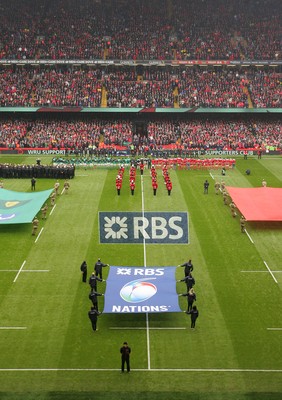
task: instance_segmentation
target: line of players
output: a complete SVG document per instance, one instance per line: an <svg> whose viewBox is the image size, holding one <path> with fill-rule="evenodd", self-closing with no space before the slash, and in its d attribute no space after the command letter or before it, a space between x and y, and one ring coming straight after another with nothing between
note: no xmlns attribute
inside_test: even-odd
<svg viewBox="0 0 282 400"><path fill-rule="evenodd" d="M191 259L190 258L187 263L182 264L177 266L180 267L184 267L184 278L177 281L178 282L185 282L187 288L187 292L182 294L178 295L181 296L187 297L187 311L185 311L185 313L191 315L191 329L195 329L195 327L196 321L199 315L199 312L196 306L192 304L196 301L196 294L193 287L194 287L195 283L196 283L194 277L192 276L193 266Z"/></svg>

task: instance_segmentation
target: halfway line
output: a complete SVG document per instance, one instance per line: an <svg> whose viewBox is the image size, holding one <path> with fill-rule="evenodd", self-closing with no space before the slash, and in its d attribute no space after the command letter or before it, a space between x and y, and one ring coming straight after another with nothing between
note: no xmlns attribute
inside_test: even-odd
<svg viewBox="0 0 282 400"><path fill-rule="evenodd" d="M150 328L144 327L111 327L108 329L115 330L148 330L146 329L155 330L185 330L188 328L182 327L148 327Z"/></svg>

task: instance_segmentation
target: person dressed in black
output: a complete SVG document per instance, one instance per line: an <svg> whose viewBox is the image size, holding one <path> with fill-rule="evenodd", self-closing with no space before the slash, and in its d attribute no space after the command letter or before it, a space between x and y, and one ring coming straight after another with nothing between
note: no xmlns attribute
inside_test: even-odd
<svg viewBox="0 0 282 400"><path fill-rule="evenodd" d="M180 266L180 267L184 267L184 273L185 277L189 275L189 273L193 271L193 265L191 260L190 258L187 262L181 265Z"/></svg>
<svg viewBox="0 0 282 400"><path fill-rule="evenodd" d="M94 267L94 269L96 276L98 276L102 279L103 279L102 276L102 271L103 267L106 267L110 265L108 264L104 264L102 263L100 258L99 258Z"/></svg>
<svg viewBox="0 0 282 400"><path fill-rule="evenodd" d="M104 280L95 275L95 273L93 272L90 277L89 280L89 284L91 288L91 291L97 291L97 281L101 282L104 281Z"/></svg>
<svg viewBox="0 0 282 400"><path fill-rule="evenodd" d="M124 372L125 363L126 364L127 370L127 372L130 372L130 358L131 348L129 347L127 342L124 342L122 347L120 348L121 358L121 372Z"/></svg>
<svg viewBox="0 0 282 400"><path fill-rule="evenodd" d="M186 313L191 315L191 329L195 329L195 327L196 321L199 315L199 312L196 306L194 305L192 308L192 310L186 312Z"/></svg>
<svg viewBox="0 0 282 400"><path fill-rule="evenodd" d="M91 322L93 331L99 330L97 328L97 321L98 317L101 313L97 311L94 307L91 307L91 309L88 313L88 316Z"/></svg>
<svg viewBox="0 0 282 400"><path fill-rule="evenodd" d="M187 298L188 307L187 308L187 312L188 312L193 309L192 308L194 301L196 301L196 293L195 293L193 288L191 288L188 292L184 294L180 294L179 296L186 296Z"/></svg>
<svg viewBox="0 0 282 400"><path fill-rule="evenodd" d="M32 176L31 183L31 190L34 191L35 191L36 179L33 177Z"/></svg>
<svg viewBox="0 0 282 400"><path fill-rule="evenodd" d="M87 279L87 265L86 261L82 261L84 262L82 263L80 269L82 273L82 282L86 283Z"/></svg>
<svg viewBox="0 0 282 400"><path fill-rule="evenodd" d="M205 180L204 185L204 194L208 194L209 183L208 180Z"/></svg>
<svg viewBox="0 0 282 400"><path fill-rule="evenodd" d="M191 273L190 273L182 279L177 282L185 282L187 287L187 292L189 292L189 291L195 284L195 280Z"/></svg>
<svg viewBox="0 0 282 400"><path fill-rule="evenodd" d="M98 298L99 296L103 296L105 295L92 290L89 295L89 298L92 302L94 308L98 313Z"/></svg>

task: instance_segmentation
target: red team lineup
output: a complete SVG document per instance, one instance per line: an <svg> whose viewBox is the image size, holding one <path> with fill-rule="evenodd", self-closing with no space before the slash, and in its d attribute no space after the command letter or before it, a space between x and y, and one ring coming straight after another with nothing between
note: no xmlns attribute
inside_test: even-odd
<svg viewBox="0 0 282 400"><path fill-rule="evenodd" d="M136 183L136 171L139 170L142 177L144 173L145 165L143 159L139 163L131 165L129 171L129 183L128 188L129 186L131 195L135 195L134 194ZM171 195L172 187L172 182L169 173L167 164L163 164L162 169L162 174L167 191L169 196ZM123 185L123 181L125 169L124 165L121 165L118 171L115 184L116 185L117 195L120 196L122 187ZM151 183L154 197L156 196L158 187L158 176L156 168L153 164L150 169Z"/></svg>

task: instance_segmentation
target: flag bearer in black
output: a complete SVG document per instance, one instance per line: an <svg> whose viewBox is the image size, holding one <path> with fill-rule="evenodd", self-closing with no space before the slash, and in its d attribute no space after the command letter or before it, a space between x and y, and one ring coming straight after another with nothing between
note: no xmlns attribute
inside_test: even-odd
<svg viewBox="0 0 282 400"><path fill-rule="evenodd" d="M122 347L120 348L121 358L121 372L124 372L125 363L126 365L128 374L130 371L130 358L131 348L129 347L127 342L124 342Z"/></svg>
<svg viewBox="0 0 282 400"><path fill-rule="evenodd" d="M199 315L199 312L196 306L194 306L193 305L192 310L186 312L186 313L191 315L191 329L195 329L195 327L196 321Z"/></svg>
<svg viewBox="0 0 282 400"><path fill-rule="evenodd" d="M181 265L180 266L180 267L184 267L184 273L185 277L189 275L189 273L193 271L193 265L191 260L190 258L187 262Z"/></svg>
<svg viewBox="0 0 282 400"><path fill-rule="evenodd" d="M89 295L89 298L92 302L94 308L98 313L98 296L104 296L104 294L99 293L95 291L91 291Z"/></svg>
<svg viewBox="0 0 282 400"><path fill-rule="evenodd" d="M102 276L102 271L103 267L109 266L109 264L106 264L102 263L100 258L99 258L94 267L94 269L96 276L98 276L102 279L103 279Z"/></svg>
<svg viewBox="0 0 282 400"><path fill-rule="evenodd" d="M178 281L181 282L185 282L187 287L187 292L189 292L189 291L195 284L195 280L190 272L186 277L181 280Z"/></svg>
<svg viewBox="0 0 282 400"><path fill-rule="evenodd" d="M89 280L89 284L91 288L91 291L97 291L97 281L101 282L104 281L104 280L95 275L95 273L93 272L90 277Z"/></svg>
<svg viewBox="0 0 282 400"><path fill-rule="evenodd" d="M100 313L93 307L90 308L92 309L88 312L88 316L91 322L93 331L99 330L97 328L97 322L98 316L102 313Z"/></svg>
<svg viewBox="0 0 282 400"><path fill-rule="evenodd" d="M195 293L193 288L191 288L188 293L182 294L178 295L181 296L187 296L187 301L188 305L187 312L188 312L193 309L192 308L194 301L196 301L196 293Z"/></svg>
<svg viewBox="0 0 282 400"><path fill-rule="evenodd" d="M86 283L87 277L87 265L86 261L82 261L84 262L82 263L80 269L82 273L82 282Z"/></svg>

